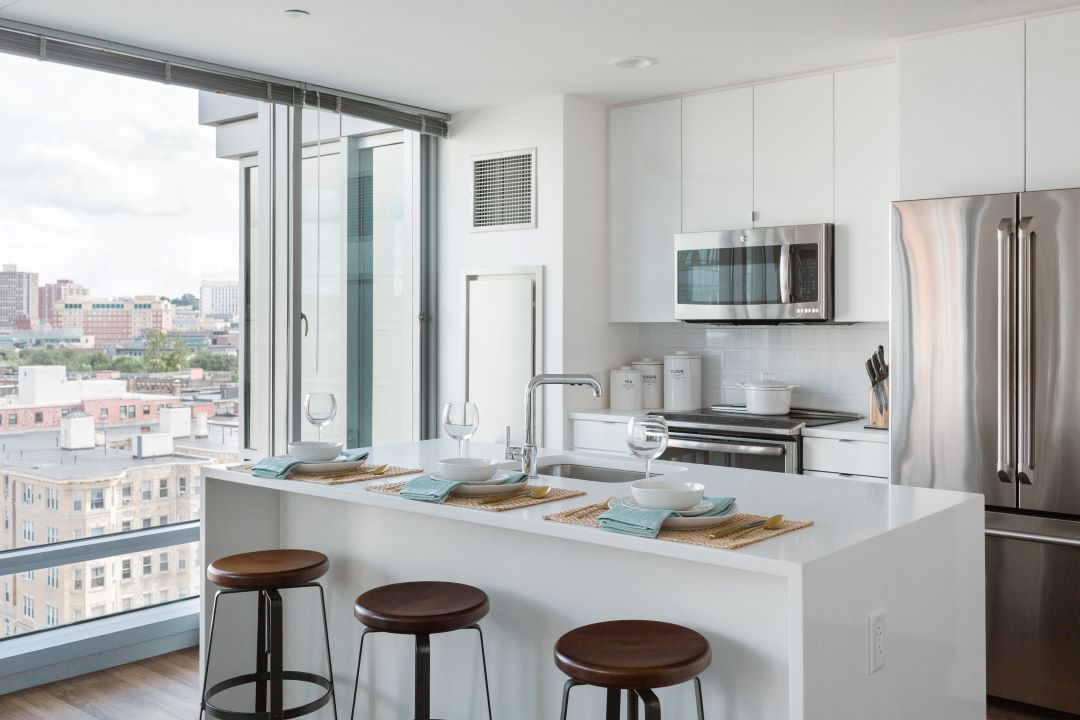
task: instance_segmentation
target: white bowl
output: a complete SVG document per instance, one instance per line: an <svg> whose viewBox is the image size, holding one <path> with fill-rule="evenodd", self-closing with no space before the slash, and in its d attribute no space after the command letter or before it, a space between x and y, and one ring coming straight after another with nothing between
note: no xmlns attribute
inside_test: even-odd
<svg viewBox="0 0 1080 720"><path fill-rule="evenodd" d="M447 480L456 481L478 482L492 478L498 468L499 461L479 458L451 458L438 461L438 470L440 475Z"/></svg>
<svg viewBox="0 0 1080 720"><path fill-rule="evenodd" d="M631 492L635 500L641 505L649 508L673 510L686 510L695 506L702 498L704 494L704 484L669 480L639 480L631 484Z"/></svg>
<svg viewBox="0 0 1080 720"><path fill-rule="evenodd" d="M336 442L299 441L288 444L289 452L292 457L302 462L326 462L335 460L339 455L342 449L342 443Z"/></svg>

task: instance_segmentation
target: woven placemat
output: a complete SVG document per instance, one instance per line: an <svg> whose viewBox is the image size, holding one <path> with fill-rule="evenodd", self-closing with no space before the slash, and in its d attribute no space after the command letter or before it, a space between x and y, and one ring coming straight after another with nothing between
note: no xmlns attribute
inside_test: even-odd
<svg viewBox="0 0 1080 720"><path fill-rule="evenodd" d="M707 528L697 529L662 529L656 538L679 543L699 545L723 549L735 549L796 530L813 525L813 521L801 521L785 520L781 528L774 530L767 530L760 527L738 538L725 537L711 538L710 535L719 531L742 526L765 517L747 513L735 513L722 524ZM588 527L600 528L599 517L607 508L603 507L596 507L584 512L583 507L543 516L545 520Z"/></svg>
<svg viewBox="0 0 1080 720"><path fill-rule="evenodd" d="M382 466L375 464L365 464L358 467L333 473L315 474L308 474L296 472L291 473L284 479L295 480L324 485L334 485L400 476L420 473L423 470L389 465L383 472L376 474L372 472ZM253 466L252 464L243 464L229 467L226 469L250 473Z"/></svg>
<svg viewBox="0 0 1080 720"><path fill-rule="evenodd" d="M498 503L482 503L486 499L494 500L494 498L449 496L442 504L460 507L465 507L495 512L519 509L587 494L579 490L569 490L553 487L545 497L536 499L528 496L510 498ZM398 495L406 483L401 482L376 485L365 489L370 491L393 495ZM534 488L537 486L523 485L522 488Z"/></svg>

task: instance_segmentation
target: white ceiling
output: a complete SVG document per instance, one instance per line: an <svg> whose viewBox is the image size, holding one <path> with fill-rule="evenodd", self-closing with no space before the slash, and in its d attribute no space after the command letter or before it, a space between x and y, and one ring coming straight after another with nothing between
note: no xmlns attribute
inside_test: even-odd
<svg viewBox="0 0 1080 720"><path fill-rule="evenodd" d="M441 110L457 111L547 94L576 94L611 103L676 94L893 57L898 37L1061 7L1064 0L380 0L185 0L178 2L143 0L0 0L0 17L12 19ZM608 65L611 57L634 54L655 56L661 64L645 70L621 70ZM289 19L281 11L294 7L308 9L312 16L303 20Z"/></svg>

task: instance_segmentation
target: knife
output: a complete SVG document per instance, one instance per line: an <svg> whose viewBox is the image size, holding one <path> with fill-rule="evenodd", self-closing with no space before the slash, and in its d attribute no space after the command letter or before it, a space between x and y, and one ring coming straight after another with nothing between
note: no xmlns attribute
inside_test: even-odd
<svg viewBox="0 0 1080 720"><path fill-rule="evenodd" d="M882 379L888 378L889 372L889 367L886 362L883 345L879 345L877 349L877 356L880 367L883 373Z"/></svg>
<svg viewBox="0 0 1080 720"><path fill-rule="evenodd" d="M871 380L871 388L874 394L876 404L878 408L879 412L884 412L884 407L880 389L878 385L878 377L873 365L873 359L865 361L865 367Z"/></svg>
<svg viewBox="0 0 1080 720"><path fill-rule="evenodd" d="M878 351L870 357L877 377L877 385L882 407L884 411L888 411L888 394L884 383L888 375L888 371L883 361L883 349L880 345Z"/></svg>

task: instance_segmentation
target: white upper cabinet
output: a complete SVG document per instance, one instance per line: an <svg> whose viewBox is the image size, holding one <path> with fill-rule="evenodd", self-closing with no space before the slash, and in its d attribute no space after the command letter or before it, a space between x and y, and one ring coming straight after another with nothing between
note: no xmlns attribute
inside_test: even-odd
<svg viewBox="0 0 1080 720"><path fill-rule="evenodd" d="M1040 190L1080 186L1080 40L1080 12L1071 12L1034 19L1027 21L1026 108L1026 190Z"/></svg>
<svg viewBox="0 0 1080 720"><path fill-rule="evenodd" d="M897 197L897 131L896 64L889 64L835 73L835 295L836 321L889 321L889 254L891 203Z"/></svg>
<svg viewBox="0 0 1080 720"><path fill-rule="evenodd" d="M899 48L899 198L908 199L1013 192L1025 189L1024 155L1025 24L1021 21L906 41Z"/></svg>
<svg viewBox="0 0 1080 720"><path fill-rule="evenodd" d="M610 113L610 154L609 158L611 294L610 318L614 322L672 322L674 318L674 275L673 238L681 229L681 99L613 109Z"/></svg>
<svg viewBox="0 0 1080 720"><path fill-rule="evenodd" d="M748 227L752 225L754 156L754 110L753 89L748 87L683 98L682 103L682 232L691 232Z"/></svg>
<svg viewBox="0 0 1080 720"><path fill-rule="evenodd" d="M826 74L762 85L754 88L754 195L755 227L833 222L833 74Z"/></svg>

